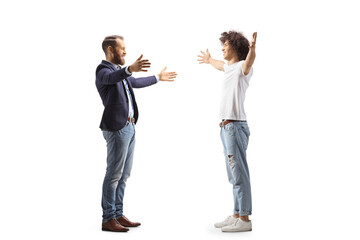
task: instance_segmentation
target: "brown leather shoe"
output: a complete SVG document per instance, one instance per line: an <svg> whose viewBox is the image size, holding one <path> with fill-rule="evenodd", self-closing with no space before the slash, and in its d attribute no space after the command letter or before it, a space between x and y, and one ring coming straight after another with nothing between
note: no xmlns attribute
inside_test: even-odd
<svg viewBox="0 0 360 240"><path fill-rule="evenodd" d="M121 232L125 232L129 231L129 229L123 226L115 219L112 219L107 222L103 223L102 224L102 230L105 231Z"/></svg>
<svg viewBox="0 0 360 240"><path fill-rule="evenodd" d="M136 227L142 225L138 222L132 222L124 216L121 217L116 220L122 225L126 227Z"/></svg>

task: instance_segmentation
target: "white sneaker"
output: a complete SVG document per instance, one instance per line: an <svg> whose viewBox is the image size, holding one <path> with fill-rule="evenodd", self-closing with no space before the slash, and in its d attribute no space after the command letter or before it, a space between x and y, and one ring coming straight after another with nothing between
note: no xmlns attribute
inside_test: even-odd
<svg viewBox="0 0 360 240"><path fill-rule="evenodd" d="M228 216L224 221L215 223L214 226L217 228L221 228L232 224L235 223L237 218L235 218L231 215L232 216Z"/></svg>
<svg viewBox="0 0 360 240"><path fill-rule="evenodd" d="M222 230L224 232L239 232L248 231L252 231L252 225L251 221L247 222L240 219L241 218L236 218L236 220L233 224L226 226L222 227L221 231Z"/></svg>

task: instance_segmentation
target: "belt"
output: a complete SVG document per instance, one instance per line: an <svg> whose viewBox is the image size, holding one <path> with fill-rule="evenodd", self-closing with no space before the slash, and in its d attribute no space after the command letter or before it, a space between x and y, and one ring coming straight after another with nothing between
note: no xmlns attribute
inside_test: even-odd
<svg viewBox="0 0 360 240"><path fill-rule="evenodd" d="M135 122L135 118L130 118L128 117L127 121L133 123Z"/></svg>
<svg viewBox="0 0 360 240"><path fill-rule="evenodd" d="M219 126L222 127L226 125L231 122L246 122L246 120L227 120L220 122Z"/></svg>

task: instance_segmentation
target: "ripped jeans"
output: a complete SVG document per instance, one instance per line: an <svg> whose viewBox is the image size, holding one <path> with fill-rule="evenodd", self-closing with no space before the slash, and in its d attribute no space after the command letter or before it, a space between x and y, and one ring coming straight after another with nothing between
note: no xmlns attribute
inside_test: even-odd
<svg viewBox="0 0 360 240"><path fill-rule="evenodd" d="M251 215L252 211L251 191L249 170L246 158L246 151L250 134L249 128L247 122L241 121L231 122L221 128L221 138L224 148L224 152L225 158L228 177L229 181L233 186L234 210L234 214L238 214L241 216Z"/></svg>

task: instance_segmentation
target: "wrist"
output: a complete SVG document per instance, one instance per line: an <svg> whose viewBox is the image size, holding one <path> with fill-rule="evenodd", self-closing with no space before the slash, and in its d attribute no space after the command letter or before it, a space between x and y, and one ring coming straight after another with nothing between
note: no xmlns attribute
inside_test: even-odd
<svg viewBox="0 0 360 240"><path fill-rule="evenodd" d="M131 74L132 73L131 64L128 68L128 70Z"/></svg>
<svg viewBox="0 0 360 240"><path fill-rule="evenodd" d="M133 73L129 71L129 67L130 68L128 65L126 68L125 66L125 70L126 74L131 76L132 74Z"/></svg>

